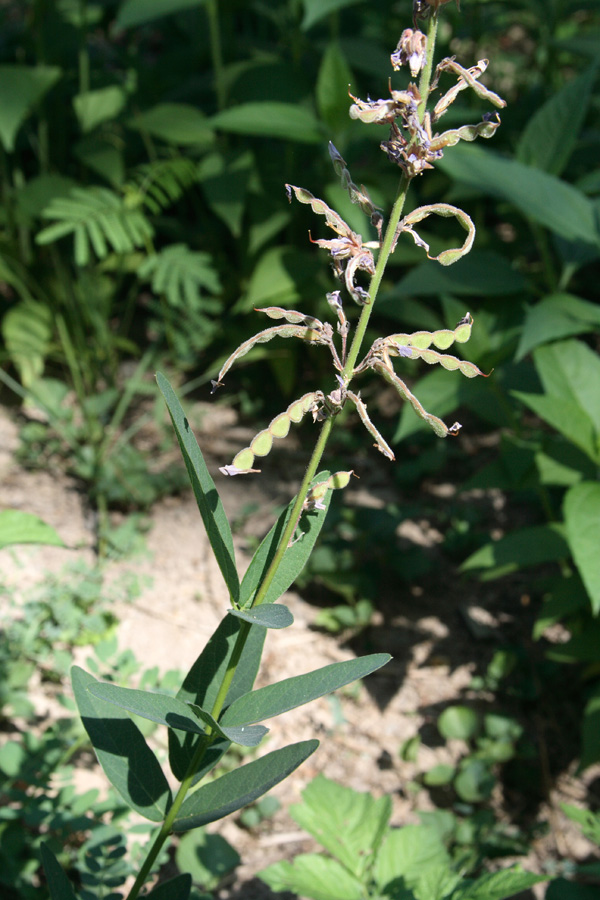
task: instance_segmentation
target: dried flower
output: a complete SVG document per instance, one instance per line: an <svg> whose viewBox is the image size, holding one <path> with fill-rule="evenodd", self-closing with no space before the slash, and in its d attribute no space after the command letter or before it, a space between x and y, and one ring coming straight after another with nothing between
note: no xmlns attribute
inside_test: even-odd
<svg viewBox="0 0 600 900"><path fill-rule="evenodd" d="M417 76L426 63L426 56L427 38L421 31L408 28L404 30L398 43L396 50L392 53L391 58L392 66L395 71L399 70L402 65L408 64L413 78Z"/></svg>

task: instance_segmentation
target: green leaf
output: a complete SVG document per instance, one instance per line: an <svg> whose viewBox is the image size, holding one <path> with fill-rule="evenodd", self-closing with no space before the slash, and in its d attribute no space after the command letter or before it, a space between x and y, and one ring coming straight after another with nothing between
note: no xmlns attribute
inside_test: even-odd
<svg viewBox="0 0 600 900"><path fill-rule="evenodd" d="M600 761L600 685L597 685L588 697L583 715L582 730L582 745L579 769L582 770ZM587 813L588 817L580 824L593 826L593 830L584 828L584 832L589 839L600 845L600 818L597 813L594 817L590 811L583 811L576 808L579 815ZM575 813L569 817L574 818Z"/></svg>
<svg viewBox="0 0 600 900"><path fill-rule="evenodd" d="M176 876L158 885L144 896L149 900L188 900L192 886L192 878L190 874L184 873Z"/></svg>
<svg viewBox="0 0 600 900"><path fill-rule="evenodd" d="M185 800L174 822L173 828L175 832L182 832L218 820L252 802L283 780L313 753L320 744L316 739L293 744L270 753L221 777L197 790Z"/></svg>
<svg viewBox="0 0 600 900"><path fill-rule="evenodd" d="M214 141L214 132L212 126L205 116L197 107L186 104L174 103L163 103L155 106L137 115L127 123L129 128L143 132L171 144L183 146L194 146L209 147Z"/></svg>
<svg viewBox="0 0 600 900"><path fill-rule="evenodd" d="M313 900L363 900L365 893L364 885L336 861L320 854L300 854L292 862L284 861L277 863L258 873L259 877L276 893L288 891L303 897L309 897Z"/></svg>
<svg viewBox="0 0 600 900"><path fill-rule="evenodd" d="M115 28L126 28L146 24L158 18L177 13L188 9L199 8L204 5L205 0L124 0L117 17L115 24Z"/></svg>
<svg viewBox="0 0 600 900"><path fill-rule="evenodd" d="M267 628L278 629L284 628L293 624L293 615L287 607L281 604L265 603L258 607L247 609L231 609L227 611L232 615L247 622Z"/></svg>
<svg viewBox="0 0 600 900"><path fill-rule="evenodd" d="M0 140L7 152L13 152L16 135L23 123L46 93L61 77L61 69L54 66L37 65L33 67L22 65L0 65Z"/></svg>
<svg viewBox="0 0 600 900"><path fill-rule="evenodd" d="M99 761L107 777L129 806L151 821L162 822L172 801L170 789L157 759L146 743L142 734L126 713L121 711L112 704L94 697L88 689L97 680L75 665L72 670L72 683L76 701L83 724L89 736Z"/></svg>
<svg viewBox="0 0 600 900"><path fill-rule="evenodd" d="M151 692L124 688L108 683L95 683L88 689L93 695L137 715L173 729L203 735L207 734L198 719L211 728L213 732L230 741L246 746L256 746L268 731L265 727L224 728L207 712L196 705L190 705L172 696Z"/></svg>
<svg viewBox="0 0 600 900"><path fill-rule="evenodd" d="M575 485L568 490L563 501L566 535L577 568L589 595L593 612L596 616L600 611L600 556L599 549L600 527L600 482L584 482Z"/></svg>
<svg viewBox="0 0 600 900"><path fill-rule="evenodd" d="M52 314L49 306L27 299L8 310L2 320L2 332L8 354L20 377L24 387L31 387L35 380L42 375L52 336Z"/></svg>
<svg viewBox="0 0 600 900"><path fill-rule="evenodd" d="M75 181L71 178L56 174L44 174L35 177L26 182L19 190L17 196L18 209L20 214L28 218L37 218L55 197L67 197L72 188L77 186Z"/></svg>
<svg viewBox="0 0 600 900"><path fill-rule="evenodd" d="M563 526L555 522L547 525L535 526L515 530L499 540L487 544L468 557L459 569L464 572L479 569L487 570L480 577L485 580L502 576L528 566L536 565L545 562L555 562L569 557L569 547L565 539Z"/></svg>
<svg viewBox="0 0 600 900"><path fill-rule="evenodd" d="M598 246L600 242L594 205L581 191L554 176L516 161L504 158L487 150L471 145L458 145L437 164L453 179L489 194L502 198L516 207L527 218L532 219L565 239Z"/></svg>
<svg viewBox="0 0 600 900"><path fill-rule="evenodd" d="M243 218L246 210L246 201L249 187L255 170L253 153L248 152L236 155L227 155L216 153L205 156L197 166L197 177L209 205L215 213L225 224L234 236L240 238L242 231Z"/></svg>
<svg viewBox="0 0 600 900"><path fill-rule="evenodd" d="M596 665L598 661L598 648L600 644L600 619L587 616L584 630L572 636L566 643L551 644L546 652L547 658L558 662L571 664L576 663L591 663Z"/></svg>
<svg viewBox="0 0 600 900"><path fill-rule="evenodd" d="M596 63L577 78L573 78L565 84L544 103L529 119L519 138L516 149L516 157L522 163L542 169L557 176L562 174L576 146L588 108L597 69Z"/></svg>
<svg viewBox="0 0 600 900"><path fill-rule="evenodd" d="M213 709L219 689L230 661L237 640L242 627L250 630L228 694L226 702L230 703L251 689L258 671L267 629L251 628L240 620L228 615L220 623L186 676L176 698L182 701L195 704L204 709ZM183 779L195 752L198 738L190 734L182 738L175 732L169 731L169 753L171 769L177 778ZM220 757L209 750L209 768L216 764Z"/></svg>
<svg viewBox="0 0 600 900"><path fill-rule="evenodd" d="M600 404L596 401L600 393L600 357L582 341L569 340L538 348L534 353L534 361L545 391L552 399L557 398L577 405L589 418L593 423L596 433L600 435Z"/></svg>
<svg viewBox="0 0 600 900"><path fill-rule="evenodd" d="M0 549L16 544L34 543L65 547L65 545L55 530L35 515L17 510L6 509L0 511Z"/></svg>
<svg viewBox="0 0 600 900"><path fill-rule="evenodd" d="M411 825L389 832L383 842L374 866L373 874L380 891L393 895L394 884L403 879L407 887L412 887L418 880L423 870L433 865L444 865L449 868L450 860L441 838L433 828L423 825Z"/></svg>
<svg viewBox="0 0 600 900"><path fill-rule="evenodd" d="M86 133L91 131L104 121L116 118L125 106L127 97L125 91L119 85L112 85L100 89L77 94L73 98L73 105L82 131Z"/></svg>
<svg viewBox="0 0 600 900"><path fill-rule="evenodd" d="M423 776L423 782L428 786L433 787L450 784L456 773L455 767L449 764L438 764L426 772Z"/></svg>
<svg viewBox="0 0 600 900"><path fill-rule="evenodd" d="M455 705L447 708L442 712L438 719L437 726L440 733L445 739L459 739L465 741L472 740L479 732L481 723L479 717L475 711L467 707Z"/></svg>
<svg viewBox="0 0 600 900"><path fill-rule="evenodd" d="M163 395L169 411L204 525L213 551L222 573L232 601L237 604L239 600L239 581L236 568L232 534L221 500L204 461L202 454L178 399L166 378L159 372L156 377L159 389Z"/></svg>
<svg viewBox="0 0 600 900"><path fill-rule="evenodd" d="M519 391L510 391L511 395L527 406L538 416L556 429L584 452L593 461L598 459L598 449L596 445L596 438L593 424L585 411L569 400L540 394L530 394Z"/></svg>
<svg viewBox="0 0 600 900"><path fill-rule="evenodd" d="M275 603L288 589L302 571L312 551L325 520L333 492L329 490L323 499L323 508L302 516L299 525L304 536L287 548L281 563L269 588L262 605ZM292 511L294 501L291 501L286 510L283 511L257 549L243 578L240 589L239 603L240 607L249 607L272 561ZM311 485L322 481L329 476L330 472L321 472L316 476Z"/></svg>
<svg viewBox="0 0 600 900"><path fill-rule="evenodd" d="M522 871L519 867L509 868L492 873L487 873L469 884L462 884L452 896L452 900L504 900L516 894L527 890L535 884L548 880L549 876L545 875L539 875Z"/></svg>
<svg viewBox="0 0 600 900"><path fill-rule="evenodd" d="M42 841L40 845L40 854L51 900L77 900L76 895L70 882L55 856L47 844Z"/></svg>
<svg viewBox="0 0 600 900"><path fill-rule="evenodd" d="M454 787L460 799L467 803L479 803L489 799L495 785L496 781L485 761L477 758L467 758L461 765L459 771L454 780Z"/></svg>
<svg viewBox="0 0 600 900"><path fill-rule="evenodd" d="M223 725L246 725L276 716L330 693L351 682L365 677L385 664L392 658L389 654L381 653L369 655L352 660L330 664L306 674L292 677L245 694L231 704L220 719Z"/></svg>
<svg viewBox="0 0 600 900"><path fill-rule="evenodd" d="M378 311L387 313L386 307L398 304L401 298L419 296L436 296L443 293L449 293L458 296L501 296L525 292L526 282L522 275L514 269L505 257L493 252L475 250L449 267L431 265L430 261L415 266L395 285L393 289L378 301ZM420 327L426 327L424 322Z"/></svg>
<svg viewBox="0 0 600 900"><path fill-rule="evenodd" d="M355 5L364 0L303 0L304 10L304 16L301 26L302 30L306 31L323 18L333 14L344 8Z"/></svg>
<svg viewBox="0 0 600 900"><path fill-rule="evenodd" d="M199 309L203 302L202 298L205 291L215 294L220 291L219 276L213 267L211 254L191 250L186 244L170 244L157 253L150 254L138 268L138 278L150 280L154 292L159 295L165 295L171 307L178 308Z"/></svg>
<svg viewBox="0 0 600 900"><path fill-rule="evenodd" d="M320 143L323 139L323 134L319 123L311 110L300 105L273 101L274 102L252 102L241 104L216 114L208 120L212 129L254 136L271 137L305 143Z"/></svg>
<svg viewBox="0 0 600 900"><path fill-rule="evenodd" d="M186 834L180 839L176 850L175 859L179 870L189 872L195 884L201 886L208 891L216 890L225 877L231 873L240 864L241 859L237 851L220 834L209 834L203 829L197 829Z"/></svg>
<svg viewBox="0 0 600 900"><path fill-rule="evenodd" d="M391 812L391 798L385 795L377 799L368 793L360 793L332 781L321 775L317 775L302 792L302 803L290 807L290 814L296 823L307 831L350 872L362 880L371 866L387 827Z"/></svg>
<svg viewBox="0 0 600 900"><path fill-rule="evenodd" d="M533 349L543 344L573 335L600 329L600 308L595 304L567 293L558 293L547 296L533 306L528 308L518 348L514 358L518 361Z"/></svg>
<svg viewBox="0 0 600 900"><path fill-rule="evenodd" d="M320 116L334 134L348 127L349 120L348 111L349 104L347 91L349 85L353 80L352 72L340 47L336 41L330 41L326 46L325 52L319 69L316 86L316 99Z"/></svg>

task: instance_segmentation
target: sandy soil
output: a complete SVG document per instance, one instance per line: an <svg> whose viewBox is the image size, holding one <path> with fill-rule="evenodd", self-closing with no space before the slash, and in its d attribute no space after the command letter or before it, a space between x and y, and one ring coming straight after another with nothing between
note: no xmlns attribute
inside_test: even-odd
<svg viewBox="0 0 600 900"><path fill-rule="evenodd" d="M418 821L417 810L434 809L429 793L418 785L417 776L439 762L451 762L465 750L460 746L447 746L436 737L434 721L446 704L470 697L469 685L474 672L489 660L496 644L519 626L519 595L507 599L499 585L456 587L440 572L418 585L391 585L384 610L377 613L372 626L357 642L323 634L312 627L317 609L292 591L284 599L296 618L293 628L269 633L259 681L261 685L353 656L356 645L364 652L390 651L393 661L362 684L357 694L341 694L339 706L324 698L272 721L268 749L317 736L322 746L294 775L272 792L283 802L281 810L252 833L242 829L231 816L219 828L243 856L234 882L221 891L222 898L266 898L270 893L254 877L257 870L274 861L313 848L285 811L288 805L299 800L301 790L318 772L358 790L391 794L394 803L393 822L398 825ZM108 564L107 578L113 578L126 569L151 579L140 598L117 608L120 647L131 648L144 666L187 670L225 613L225 595L221 575L213 559L191 492L159 502L152 510L146 556ZM57 472L24 471L13 459L18 440L16 423L5 412L0 415L0 506L36 513L58 531L69 549L27 546L1 551L0 570L4 582L23 592L47 571L57 571L76 556L93 561L91 521L85 500L74 481ZM199 406L189 418L202 424L200 439L230 517L238 515L246 503L260 504L260 510L251 522L251 530L263 534L271 524L274 507L288 501L291 489L282 478L225 479L216 471L248 438L231 412ZM583 803L595 773L576 779L574 762L555 781L537 813L551 822L553 835L539 840L524 865L538 871L550 857L584 858L591 850L558 810L558 801ZM404 521L397 539L405 545L413 543L435 553L440 534L430 521ZM416 762L403 761L398 754L403 742L419 733L423 739ZM382 491L360 486L353 499L382 505ZM235 536L237 557L243 567L249 561L247 536ZM500 815L506 816L506 797L494 798ZM452 486L432 486L440 502Z"/></svg>

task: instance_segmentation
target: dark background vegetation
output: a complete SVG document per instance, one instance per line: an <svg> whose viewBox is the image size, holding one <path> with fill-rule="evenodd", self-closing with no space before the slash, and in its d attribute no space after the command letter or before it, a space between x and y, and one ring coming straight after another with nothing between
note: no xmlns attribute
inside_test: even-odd
<svg viewBox="0 0 600 900"><path fill-rule="evenodd" d="M155 471L135 439L157 396L150 373L165 369L188 396L206 398L211 379L231 349L265 325L255 308L274 304L325 316L332 277L327 260L307 239L325 235L307 208L288 206L283 183L299 184L327 201L367 240L376 238L365 218L340 189L326 149L332 139L358 183L387 214L400 177L378 148L387 130L349 121L347 90L362 98L387 96L390 53L413 15L410 2L209 1L5 0L0 5L0 326L0 400L20 415L23 464L66 467L79 481L97 515L99 553L110 543L110 509L140 510L184 483L178 470ZM495 737L473 730L469 788L452 772L437 776L456 799L481 811L500 772L525 808L537 806L555 776L579 758L583 770L600 760L600 570L596 559L600 536L600 308L597 304L600 245L600 115L598 87L600 16L595 0L466 0L445 6L437 50L467 66L489 58L485 83L509 102L493 141L449 149L439 167L411 185L410 204L443 201L461 204L477 225L475 249L448 270L427 261L413 242L400 243L387 273L369 332L376 335L455 326L468 309L476 322L465 355L491 377L471 380L399 359L398 368L428 411L464 425L461 439L440 441L375 380L363 383L362 394L398 460L391 466L371 448L352 417L333 433L331 466L361 470L366 488L385 501L377 510L336 499L329 529L300 584L323 605L322 624L360 644L389 650L371 622L375 609L390 622L399 588L427 580L450 597L455 613L470 579L483 579L481 593L495 615L508 607L517 621L505 646L476 660L478 683L518 726L536 709L554 721L555 737L542 749L514 730ZM227 397L258 430L299 395L332 382L323 353L286 341L249 354L228 378ZM433 524L443 537L434 554L397 541L402 521L421 518ZM483 103L466 90L444 120L450 126L481 119ZM430 228L432 253L451 245L452 234ZM598 806L598 787L591 783L589 809ZM583 898L572 883L560 897ZM501 516L491 501L502 496ZM435 488L450 483L450 496Z"/></svg>

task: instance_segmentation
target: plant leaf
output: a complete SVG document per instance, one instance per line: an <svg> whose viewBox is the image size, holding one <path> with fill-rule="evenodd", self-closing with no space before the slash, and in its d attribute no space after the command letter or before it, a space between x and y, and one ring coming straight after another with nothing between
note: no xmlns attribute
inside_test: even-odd
<svg viewBox="0 0 600 900"><path fill-rule="evenodd" d="M462 884L452 896L452 900L504 900L526 890L535 884L548 880L549 876L525 872L519 868L505 869L491 873L487 873L469 884Z"/></svg>
<svg viewBox="0 0 600 900"><path fill-rule="evenodd" d="M304 12L304 16L301 25L302 30L306 31L323 18L342 9L356 4L364 0L303 0Z"/></svg>
<svg viewBox="0 0 600 900"><path fill-rule="evenodd" d="M167 405L175 430L201 516L214 553L228 589L232 603L238 604L239 594L239 581L236 568L232 534L224 509L216 488L204 461L202 454L178 399L166 378L159 372L156 377L158 385Z"/></svg>
<svg viewBox="0 0 600 900"><path fill-rule="evenodd" d="M181 146L208 147L214 142L215 136L212 126L202 112L196 107L188 104L174 103L161 103L137 115L127 123L130 129L144 132L167 143ZM165 0L168 4L172 0Z"/></svg>
<svg viewBox="0 0 600 900"><path fill-rule="evenodd" d="M557 293L549 295L527 309L520 340L515 356L516 361L520 360L536 347L566 337L600 329L600 310L597 305L573 295L565 293Z"/></svg>
<svg viewBox="0 0 600 900"><path fill-rule="evenodd" d="M599 552L600 520L600 482L584 482L575 485L568 490L563 501L566 535L577 568L589 595L594 616L600 612L600 556Z"/></svg>
<svg viewBox="0 0 600 900"><path fill-rule="evenodd" d="M293 583L303 569L311 553L326 517L332 494L330 490L323 499L323 509L317 509L304 515L300 521L300 526L304 533L301 540L297 540L287 549L262 604L274 604ZM242 580L239 603L240 607L249 607L271 563L277 549L280 539L289 519L294 501L291 501L258 547ZM328 477L330 473L326 471L318 474L312 482L311 486Z"/></svg>
<svg viewBox="0 0 600 900"><path fill-rule="evenodd" d="M104 121L116 118L124 107L127 99L125 91L119 85L111 85L100 89L77 94L73 98L73 105L82 131L86 133L91 131Z"/></svg>
<svg viewBox="0 0 600 900"><path fill-rule="evenodd" d="M516 530L497 541L487 544L468 557L459 569L464 572L479 569L487 570L479 576L484 580L498 577L516 571L521 568L546 562L556 562L569 556L569 547L565 539L563 526L555 522L547 525L534 526Z"/></svg>
<svg viewBox="0 0 600 900"><path fill-rule="evenodd" d="M597 685L588 696L587 702L584 710L582 728L582 742L581 757L579 767L581 771L600 760L600 685ZM595 828L593 828L594 820L590 821L592 817L591 811L583 811L575 806L574 813L569 816L573 819L575 815L586 816L585 820L580 822L589 839L600 844L600 819L596 813ZM585 828L585 824L589 824L589 828Z"/></svg>
<svg viewBox="0 0 600 900"><path fill-rule="evenodd" d="M204 0L124 0L117 17L114 27L121 29L144 24L158 18L190 9L198 8L204 4Z"/></svg>
<svg viewBox="0 0 600 900"><path fill-rule="evenodd" d="M217 130L248 135L270 137L305 143L318 143L324 139L320 124L310 109L296 104L272 101L270 102L248 102L222 111L209 119L210 127Z"/></svg>
<svg viewBox="0 0 600 900"><path fill-rule="evenodd" d="M23 65L0 65L0 139L6 152L13 152L18 131L34 107L62 75L61 69L55 66L46 66L38 64L34 67Z"/></svg>
<svg viewBox="0 0 600 900"><path fill-rule="evenodd" d="M174 822L173 828L175 832L183 832L218 820L252 802L283 780L313 753L320 744L316 739L290 745L275 751L222 776L216 780L200 788L185 800Z"/></svg>
<svg viewBox="0 0 600 900"><path fill-rule="evenodd" d="M386 894L392 893L394 884L403 879L407 887L412 887L418 880L423 870L435 864L445 865L449 869L450 859L441 838L435 829L424 825L411 825L389 832L383 842L376 860L373 873L380 891Z"/></svg>
<svg viewBox="0 0 600 900"><path fill-rule="evenodd" d="M149 900L188 900L192 886L192 876L188 873L182 873L158 885L144 896Z"/></svg>
<svg viewBox="0 0 600 900"><path fill-rule="evenodd" d="M330 693L351 682L365 677L388 662L391 658L390 654L380 653L369 655L355 659L331 664L305 674L288 678L276 683L245 694L231 704L222 716L221 721L223 725L246 725L276 716Z"/></svg>
<svg viewBox="0 0 600 900"><path fill-rule="evenodd" d="M292 625L294 620L289 608L281 604L266 603L255 608L247 609L232 609L228 610L229 614L248 622L262 627L274 629L281 629Z"/></svg>
<svg viewBox="0 0 600 900"><path fill-rule="evenodd" d="M0 549L16 544L35 543L64 547L65 545L55 530L36 516L19 510L6 509L0 511Z"/></svg>
<svg viewBox="0 0 600 900"><path fill-rule="evenodd" d="M294 858L293 862L283 861L270 866L257 874L275 893L285 891L304 897L309 897L313 900L363 900L365 892L362 882L355 878L340 863L321 854L301 854Z"/></svg>
<svg viewBox="0 0 600 900"><path fill-rule="evenodd" d="M42 375L52 336L52 313L47 305L30 300L26 300L17 304L6 312L2 320L2 331L7 351L13 364L17 368L23 386L29 389L38 377Z"/></svg>
<svg viewBox="0 0 600 900"><path fill-rule="evenodd" d="M83 724L89 736L99 761L107 777L129 806L151 821L159 822L163 820L172 800L170 789L160 766L154 754L150 749L140 731L127 714L121 711L112 704L93 696L88 689L97 680L75 665L72 669L72 683L76 701Z"/></svg>
<svg viewBox="0 0 600 900"><path fill-rule="evenodd" d="M48 888L51 900L77 900L76 895L70 882L66 874L48 845L42 841L40 845L40 853L45 875L48 883Z"/></svg>

